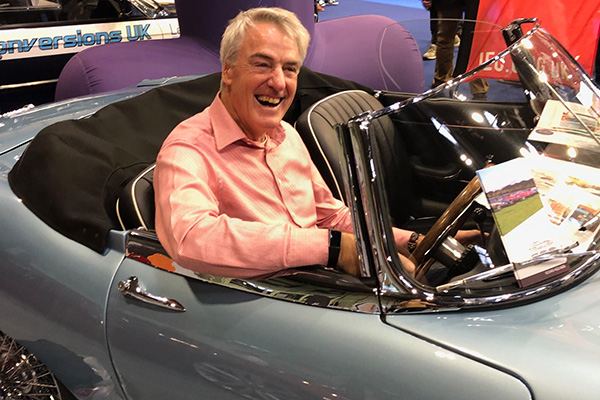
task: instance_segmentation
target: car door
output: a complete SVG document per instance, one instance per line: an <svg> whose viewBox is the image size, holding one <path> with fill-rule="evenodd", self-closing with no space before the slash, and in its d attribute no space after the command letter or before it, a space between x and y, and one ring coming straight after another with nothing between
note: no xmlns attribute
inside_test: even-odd
<svg viewBox="0 0 600 400"><path fill-rule="evenodd" d="M268 297L251 291L261 292L260 287L247 283L248 291L238 290L217 284L212 284L155 268L127 258L118 271L109 294L107 322L108 340L115 367L126 392L131 399L200 398L220 399L249 398L292 399L325 398L340 388L356 383L343 371L351 371L349 349L361 346L360 342L370 325L373 331L383 327L377 314L342 311L323 307L333 297L326 291L311 294L310 288L287 287L287 292ZM149 304L121 293L118 285L134 276L148 293L178 301L186 311L176 311ZM357 325L362 328L354 331L350 327ZM307 302L302 305L289 299ZM281 301L278 296L288 298Z"/></svg>
<svg viewBox="0 0 600 400"><path fill-rule="evenodd" d="M336 272L319 273L324 269L314 268L292 277L274 278L260 282L202 276L197 276L172 263L164 254L141 254L129 251L116 274L109 292L106 322L109 350L123 389L130 399L290 399L383 399L412 398L474 398L481 395L481 388L506 386L506 375L433 344L406 331L389 326L382 322L375 290L361 290L361 283ZM136 282L144 290L132 293ZM436 378L422 372L436 371ZM479 384L471 385L472 377L477 377ZM167 303L166 308L151 303ZM177 309L177 301L185 310ZM151 299L139 295L147 294Z"/></svg>

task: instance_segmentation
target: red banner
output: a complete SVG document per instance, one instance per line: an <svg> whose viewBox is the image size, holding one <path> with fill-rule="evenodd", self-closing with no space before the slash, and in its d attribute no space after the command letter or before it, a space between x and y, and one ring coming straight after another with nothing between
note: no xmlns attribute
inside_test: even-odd
<svg viewBox="0 0 600 400"><path fill-rule="evenodd" d="M541 26L559 41L571 54L587 72L591 76L593 72L595 58L600 32L600 7L597 1L583 0L549 0L544 2L516 0L480 0L477 20L489 22L504 27L514 20L520 18L538 18ZM468 70L472 69L504 49L506 45L498 30L486 24L476 24L469 61ZM514 70L510 68L501 69L499 65L500 70L492 67L484 75L489 78L508 79L514 78ZM530 25L524 25L524 32Z"/></svg>

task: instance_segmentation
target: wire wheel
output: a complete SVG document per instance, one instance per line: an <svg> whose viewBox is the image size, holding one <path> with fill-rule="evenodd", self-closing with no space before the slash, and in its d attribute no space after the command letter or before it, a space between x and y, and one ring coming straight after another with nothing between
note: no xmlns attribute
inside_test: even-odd
<svg viewBox="0 0 600 400"><path fill-rule="evenodd" d="M35 356L30 353L22 346L14 340L0 331L0 399L23 399L62 400L63 398L57 381L51 372Z"/></svg>

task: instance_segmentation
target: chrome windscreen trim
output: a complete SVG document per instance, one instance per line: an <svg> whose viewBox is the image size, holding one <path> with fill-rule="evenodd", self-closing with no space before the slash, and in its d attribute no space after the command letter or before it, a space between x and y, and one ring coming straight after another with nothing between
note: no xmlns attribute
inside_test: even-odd
<svg viewBox="0 0 600 400"><path fill-rule="evenodd" d="M550 281L526 288L511 287L493 295L468 294L464 288L455 288L438 294L435 289L418 282L412 277L400 272L394 265L400 265L393 244L388 239L392 233L389 213L386 202L386 194L385 184L378 175L379 161L374 155L375 140L366 132L376 112L358 117L347 124L348 128L341 130L352 143L344 148L352 148L353 155L346 158L349 170L357 174L356 181L361 183L359 189L353 189L352 203L358 208L364 207L364 220L359 222L368 235L363 246L369 246L380 283L383 312L388 313L451 311L478 308L509 307L538 300L568 289L584 281L600 270L600 253L588 254L580 260L571 262L571 271ZM405 301L406 294L413 296L411 300ZM394 302L395 297L400 301Z"/></svg>

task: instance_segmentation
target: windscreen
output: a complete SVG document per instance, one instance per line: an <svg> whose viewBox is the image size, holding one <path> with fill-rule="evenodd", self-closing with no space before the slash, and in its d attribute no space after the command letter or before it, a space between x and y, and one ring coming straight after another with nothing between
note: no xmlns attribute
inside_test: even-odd
<svg viewBox="0 0 600 400"><path fill-rule="evenodd" d="M529 22L503 31L492 25L476 25L475 29L503 37L509 47L471 71L454 77L419 96L383 95L386 107L370 117L393 120L395 140L400 143L393 155L374 140L370 144L372 173L380 183L375 185L376 207L389 225L383 228L382 249L391 263L378 273L386 292L405 292L417 288L443 296L455 294L471 298L501 296L537 287L551 288L568 276L580 274L584 265L597 270L598 240L600 229L600 92L583 69L551 34ZM393 254L403 252L384 239L392 235L391 226L417 231L427 238L426 245L411 255L412 265ZM466 230L478 233L467 241L460 240ZM410 199L410 211L406 213L406 198Z"/></svg>

